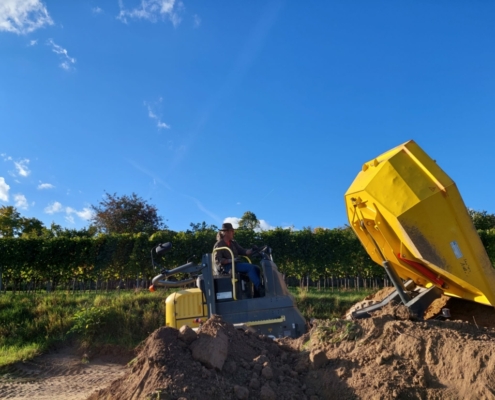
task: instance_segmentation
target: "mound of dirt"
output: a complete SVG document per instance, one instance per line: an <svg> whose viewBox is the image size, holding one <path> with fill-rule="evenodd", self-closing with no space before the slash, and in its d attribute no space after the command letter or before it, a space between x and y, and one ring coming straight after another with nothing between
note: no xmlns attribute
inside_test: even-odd
<svg viewBox="0 0 495 400"><path fill-rule="evenodd" d="M108 388L94 393L89 399L204 399L278 399L304 399L305 375L293 368L300 355L295 349L276 343L271 339L235 329L233 325L223 322L219 316L213 316L202 326L198 335L191 330L184 329L180 331L167 327L160 328L150 335L127 375L113 382Z"/></svg>
<svg viewBox="0 0 495 400"><path fill-rule="evenodd" d="M237 330L218 316L212 316L201 328L198 334L185 326L180 331L166 327L160 328L151 335L125 375L115 381L107 388L94 393L89 400L116 399L218 399L267 399L300 399L313 400L333 398L344 399L495 399L495 330L459 320L442 321L434 319L423 321L410 321L405 306L389 305L368 319L356 321L317 321L311 331L298 339L275 339Z"/></svg>

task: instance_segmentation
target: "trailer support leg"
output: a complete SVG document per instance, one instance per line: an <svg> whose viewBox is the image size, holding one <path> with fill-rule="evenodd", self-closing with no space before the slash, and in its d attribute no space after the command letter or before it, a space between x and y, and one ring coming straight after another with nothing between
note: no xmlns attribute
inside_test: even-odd
<svg viewBox="0 0 495 400"><path fill-rule="evenodd" d="M390 265L388 260L384 260L382 264L387 274L392 282L402 301L405 306L410 300L409 296L408 295L405 291L405 289L404 284L391 265Z"/></svg>

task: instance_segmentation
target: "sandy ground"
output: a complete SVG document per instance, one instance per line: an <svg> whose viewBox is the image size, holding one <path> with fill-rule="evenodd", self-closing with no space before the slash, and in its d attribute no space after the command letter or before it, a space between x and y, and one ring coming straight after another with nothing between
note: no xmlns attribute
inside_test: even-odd
<svg viewBox="0 0 495 400"><path fill-rule="evenodd" d="M189 329L160 328L149 337L136 358L129 363L130 355L113 355L90 357L89 363L83 363L81 355L69 347L37 358L29 362L19 363L0 373L0 399L80 399L99 400L178 399L182 400L205 399L225 400L230 399L250 400L386 399L495 399L495 309L457 299L443 297L433 303L427 313L427 320L416 321L402 305L390 305L374 313L372 318L355 321L316 321L310 332L300 338L274 340L248 332L239 331L216 316L208 320L197 334ZM447 320L437 318L443 308L450 308L451 318ZM366 301L380 301L390 289L385 289Z"/></svg>
<svg viewBox="0 0 495 400"><path fill-rule="evenodd" d="M104 355L87 358L80 354L75 347L70 346L45 354L27 362L20 362L0 371L0 399L10 399L15 400L19 399L62 400L70 399L74 400L85 399L94 391L108 386L111 382L125 374L126 370L125 365L129 359L129 355Z"/></svg>

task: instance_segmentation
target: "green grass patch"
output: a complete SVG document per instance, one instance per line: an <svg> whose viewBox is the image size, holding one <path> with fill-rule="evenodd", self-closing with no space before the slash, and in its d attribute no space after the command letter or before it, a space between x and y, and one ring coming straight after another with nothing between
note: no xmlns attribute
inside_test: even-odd
<svg viewBox="0 0 495 400"><path fill-rule="evenodd" d="M339 319L335 319L333 320L324 320L316 321L316 325L315 332L311 339L315 340L318 343L328 344L329 343L338 343L347 340L349 341L356 340L361 336L362 332L361 326L354 321Z"/></svg>
<svg viewBox="0 0 495 400"><path fill-rule="evenodd" d="M306 319L330 319L341 318L349 308L357 302L362 300L367 296L377 291L370 289L330 291L332 290L318 290L315 288L311 288L307 291L298 287L290 287L289 291L294 295L297 306Z"/></svg>
<svg viewBox="0 0 495 400"><path fill-rule="evenodd" d="M153 331L164 324L164 300L169 293L162 291L152 293L144 291L115 292L100 294L80 294L76 295L64 293L38 294L0 294L0 367L6 365L31 358L45 351L52 345L72 337L77 339L85 346L113 345L131 349L137 345Z"/></svg>

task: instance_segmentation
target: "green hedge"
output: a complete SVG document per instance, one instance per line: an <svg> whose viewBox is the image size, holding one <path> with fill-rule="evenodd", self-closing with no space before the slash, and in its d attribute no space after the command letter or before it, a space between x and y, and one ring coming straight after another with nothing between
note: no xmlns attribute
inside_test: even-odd
<svg viewBox="0 0 495 400"><path fill-rule="evenodd" d="M52 286L64 282L88 280L92 281L149 279L158 273L151 265L151 249L160 243L173 242L173 248L159 261L164 268L169 269L184 264L189 257L195 255L199 263L202 254L211 252L215 240L216 232L209 230L193 232L160 231L150 236L144 234L102 235L92 238L56 238L50 239L0 238L0 259L1 279L12 284L24 282L51 282ZM308 229L297 231L278 229L258 233L246 230L237 230L235 239L245 247L268 245L273 249L273 257L281 272L288 276L299 278L308 277L314 280L324 277L359 277L363 278L380 277L384 274L382 267L372 262L362 246L350 229L322 229L318 228L313 231ZM495 260L495 229L478 232L492 262Z"/></svg>

